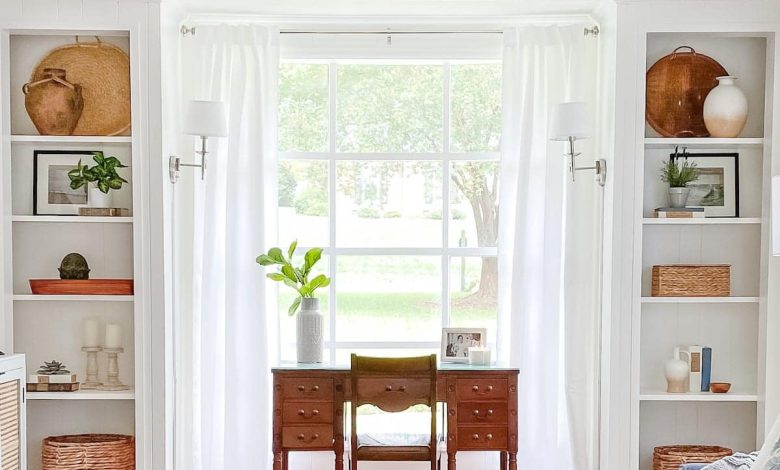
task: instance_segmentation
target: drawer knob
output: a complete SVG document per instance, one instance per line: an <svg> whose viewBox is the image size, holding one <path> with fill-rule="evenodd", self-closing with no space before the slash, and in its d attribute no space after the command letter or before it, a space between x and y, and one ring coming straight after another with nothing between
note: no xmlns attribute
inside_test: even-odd
<svg viewBox="0 0 780 470"><path fill-rule="evenodd" d="M493 435L491 433L487 433L489 434L486 434L485 439L489 441L493 439Z"/></svg>
<svg viewBox="0 0 780 470"><path fill-rule="evenodd" d="M475 393L479 393L480 389L481 388L477 385L473 385L472 387L472 391ZM488 393L492 391L493 390L493 386L492 385L488 385L483 393Z"/></svg>
<svg viewBox="0 0 780 470"><path fill-rule="evenodd" d="M491 409L486 410L485 415L481 416L480 410L476 409L474 411L473 409L473 414L476 418L481 419L485 419L494 415L494 411Z"/></svg>
<svg viewBox="0 0 780 470"><path fill-rule="evenodd" d="M392 385L388 385L384 388L386 392L390 392L394 391L393 387ZM401 385L396 391L401 392L405 392L406 388L404 385Z"/></svg>
<svg viewBox="0 0 780 470"><path fill-rule="evenodd" d="M315 392L319 391L320 387L317 385L316 385L312 387L312 391Z"/></svg>
<svg viewBox="0 0 780 470"><path fill-rule="evenodd" d="M318 416L321 412L317 409L313 409L310 416L306 416L306 413L304 409L299 409L297 412L298 415L306 419L311 419Z"/></svg>
<svg viewBox="0 0 780 470"><path fill-rule="evenodd" d="M311 443L315 441L319 438L319 434L318 433L314 433L311 437L311 438L307 440L305 433L301 433L296 436L299 441Z"/></svg>
<svg viewBox="0 0 780 470"><path fill-rule="evenodd" d="M477 441L480 439L480 435L476 433L472 435L472 440Z"/></svg>
<svg viewBox="0 0 780 470"><path fill-rule="evenodd" d="M298 391L302 392L305 391L305 387L304 385L300 385L297 387Z"/></svg>

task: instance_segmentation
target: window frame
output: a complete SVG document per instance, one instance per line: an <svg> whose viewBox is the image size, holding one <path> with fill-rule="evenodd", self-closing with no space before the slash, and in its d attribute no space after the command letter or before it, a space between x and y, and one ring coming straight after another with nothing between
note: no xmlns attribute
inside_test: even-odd
<svg viewBox="0 0 780 470"><path fill-rule="evenodd" d="M440 348L440 341L337 341L337 259L345 255L436 256L440 257L441 279L441 328L449 327L451 319L451 266L453 257L498 257L498 247L465 247L449 246L451 167L453 162L472 161L492 161L501 163L501 149L493 152L450 152L451 122L451 69L453 65L502 64L501 59L493 57L454 59L343 59L301 58L295 54L291 57L282 56L280 63L328 65L328 152L278 151L278 162L315 160L328 162L328 245L324 247L323 254L328 260L328 274L332 280L328 290L328 307L329 337L324 343L330 363L335 363L338 350L373 349L432 349L438 352ZM337 88L337 69L338 65L360 64L365 63L379 65L414 65L421 64L441 66L443 98L442 105L442 150L438 152L416 153L372 153L338 152L336 134ZM442 202L441 247L337 247L336 188L336 168L338 162L355 160L437 161L442 163ZM300 254L312 247L298 246L295 254ZM488 337L488 343L495 344L495 338Z"/></svg>

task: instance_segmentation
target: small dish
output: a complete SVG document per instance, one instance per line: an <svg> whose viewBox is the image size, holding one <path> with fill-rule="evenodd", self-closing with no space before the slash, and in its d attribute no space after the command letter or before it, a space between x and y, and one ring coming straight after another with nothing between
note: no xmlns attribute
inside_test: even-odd
<svg viewBox="0 0 780 470"><path fill-rule="evenodd" d="M731 383L719 382L714 382L710 384L710 391L713 393L728 393L731 387Z"/></svg>

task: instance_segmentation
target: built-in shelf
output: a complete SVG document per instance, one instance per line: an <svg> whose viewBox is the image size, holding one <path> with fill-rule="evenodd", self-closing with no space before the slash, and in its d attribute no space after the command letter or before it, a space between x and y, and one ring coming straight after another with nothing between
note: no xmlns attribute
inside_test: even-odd
<svg viewBox="0 0 780 470"><path fill-rule="evenodd" d="M696 393L669 393L661 391L642 392L639 397L640 401L662 401L685 402L757 402L759 397L755 394L733 393L719 394L706 392Z"/></svg>
<svg viewBox="0 0 780 470"><path fill-rule="evenodd" d="M747 146L760 146L764 144L764 138L644 138L645 146L652 147L672 147L677 146L700 147L713 147L717 146L722 147Z"/></svg>
<svg viewBox="0 0 780 470"><path fill-rule="evenodd" d="M759 303L759 297L739 297L735 296L733 297L642 297L640 302L649 304L652 303L667 304L674 303L694 303L698 304L703 303Z"/></svg>
<svg viewBox="0 0 780 470"><path fill-rule="evenodd" d="M13 301L56 301L97 302L134 302L134 295L44 295L22 294L17 294L13 296Z"/></svg>
<svg viewBox="0 0 780 470"><path fill-rule="evenodd" d="M133 223L133 217L103 217L81 216L47 216L25 215L12 215L12 222L29 223Z"/></svg>
<svg viewBox="0 0 780 470"><path fill-rule="evenodd" d="M129 143L133 142L131 136L52 136L30 135L11 135L11 142L44 143L64 143L62 144L72 143L112 144Z"/></svg>
<svg viewBox="0 0 780 470"><path fill-rule="evenodd" d="M131 389L126 391L112 391L90 390L81 390L73 392L26 392L26 400L135 400L134 390Z"/></svg>
<svg viewBox="0 0 780 470"><path fill-rule="evenodd" d="M648 225L755 225L763 223L761 218L643 218L643 224Z"/></svg>

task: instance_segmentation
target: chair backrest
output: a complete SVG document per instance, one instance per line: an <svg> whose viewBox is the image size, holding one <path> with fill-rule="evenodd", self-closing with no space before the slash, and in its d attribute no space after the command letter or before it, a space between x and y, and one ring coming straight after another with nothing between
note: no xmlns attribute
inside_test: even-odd
<svg viewBox="0 0 780 470"><path fill-rule="evenodd" d="M387 412L399 412L417 404L428 405L435 411L436 395L436 376L437 370L436 355L402 358L381 358L362 356L351 354L353 408L369 403Z"/></svg>

